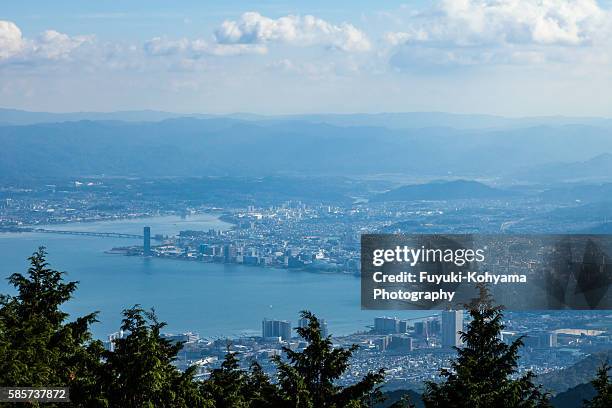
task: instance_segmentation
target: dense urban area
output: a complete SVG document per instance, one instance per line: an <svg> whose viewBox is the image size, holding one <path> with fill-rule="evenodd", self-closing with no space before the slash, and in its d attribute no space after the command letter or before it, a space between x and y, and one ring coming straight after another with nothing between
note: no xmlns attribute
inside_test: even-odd
<svg viewBox="0 0 612 408"><path fill-rule="evenodd" d="M199 200L170 193L161 193L154 180L120 180L93 179L25 187L4 187L0 193L0 227L3 232L23 232L72 233L61 229L66 223L138 218L142 219L141 245L108 248L108 253L155 258L162 262L167 258L201 262L229 263L301 270L322 274L321 280L326 279L325 273L360 274L360 235L373 232L460 233L602 232L608 227L607 214L596 211L585 212L581 202L549 198L540 191L514 191L510 194L486 198L391 200L377 199L388 186L380 182L359 182L355 189L360 195L348 190L346 196L323 199L302 194L288 197L282 193L266 195L260 203L252 196L229 193L221 198L215 194L208 199ZM348 373L341 379L346 385L370 371L386 367L386 386L390 388L421 388L423 381L434 379L462 343L457 331L465 327L468 317L460 311L431 311L431 316L407 321L393 317L393 313L383 313L360 332L342 336L334 336L333 323L323 320L323 328L337 346L359 345ZM523 335L525 346L521 351L520 370L544 374L570 366L591 353L611 349L612 316L606 311L553 311L549 312L506 312L503 340L509 343ZM176 363L181 370L196 364L199 377L206 377L211 370L219 365L228 349L240 352L243 364L256 359L269 373L273 372L270 356L281 354L283 346L298 350L306 345L293 330L305 322L276 320L269 316L261 316L261 335L230 338L209 338L206 333L166 334L167 338L185 343ZM161 235L147 226L147 217L168 214L190 214L203 212L215 214L233 226L229 229L185 230L174 236ZM113 348L113 340L124 335L118 331L107 336L106 347ZM528 268L528 259L514 265L517 269Z"/></svg>

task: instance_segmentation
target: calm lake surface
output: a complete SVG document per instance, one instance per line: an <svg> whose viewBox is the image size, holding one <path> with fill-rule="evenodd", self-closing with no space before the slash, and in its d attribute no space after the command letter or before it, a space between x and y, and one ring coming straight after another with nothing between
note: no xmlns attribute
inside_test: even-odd
<svg viewBox="0 0 612 408"><path fill-rule="evenodd" d="M337 335L353 333L372 325L374 316L390 315L406 318L430 315L433 312L389 312L361 311L360 306L360 282L357 276L337 274L320 274L309 272L235 265L211 264L189 261L133 257L104 253L112 247L141 244L138 240L128 239L33 233L0 233L0 293L14 293L6 279L13 272L26 273L28 266L27 258L40 245L46 246L49 253L48 258L53 268L67 272L66 279L80 282L74 299L66 304L65 310L74 317L98 310L100 322L92 327L95 337L102 338L119 329L122 309L138 303L147 308L154 307L160 319L169 323L166 332L196 331L203 337L230 336L260 334L261 321L264 317L290 320L296 327L299 310L308 309L327 320L330 332ZM230 225L209 214L182 217L168 216L140 219L49 226L51 229L142 234L143 225L151 226L152 234L174 235L183 230L228 229Z"/></svg>

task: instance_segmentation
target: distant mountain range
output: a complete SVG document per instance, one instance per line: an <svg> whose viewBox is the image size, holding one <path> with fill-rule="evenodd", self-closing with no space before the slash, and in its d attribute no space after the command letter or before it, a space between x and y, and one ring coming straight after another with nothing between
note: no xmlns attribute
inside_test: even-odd
<svg viewBox="0 0 612 408"><path fill-rule="evenodd" d="M12 109L0 109L0 124L5 125L28 125L44 123L53 123L88 120L93 121L138 121L142 122L151 121L159 121L172 118L194 116L189 115L150 110L107 112L80 112L62 113L40 112L34 112ZM197 117L204 118L210 117L212 115L197 115Z"/></svg>
<svg viewBox="0 0 612 408"><path fill-rule="evenodd" d="M552 188L546 190L541 193L540 197L546 200L552 200L558 202L566 202L583 203L609 201L612 200L612 183L586 183L582 184L574 183L569 183L562 185L558 185Z"/></svg>
<svg viewBox="0 0 612 408"><path fill-rule="evenodd" d="M556 228L553 230L546 230L547 233L578 233L591 234L608 233L612 230L610 222L612 219L612 201L599 201L595 200L586 204L579 204L567 205L570 203L560 203L552 197L545 200L563 205L544 214L540 214L522 219L514 223L504 230L507 232L518 233L537 230L541 228L543 219L545 219L547 224Z"/></svg>
<svg viewBox="0 0 612 408"><path fill-rule="evenodd" d="M554 408L579 408L583 406L582 402L586 399L590 399L595 395L595 391L590 382L596 375L598 369L604 361L609 361L612 357L612 350L594 353L566 368L537 376L535 382L543 385L543 390L552 393L551 404ZM384 408L389 407L401 400L402 397L408 396L411 402L418 407L422 407L423 403L421 399L421 394L411 389L399 389L392 391L388 391L383 394L386 398L384 403L377 405L377 407Z"/></svg>
<svg viewBox="0 0 612 408"><path fill-rule="evenodd" d="M537 117L523 117L515 118L491 115L473 114L458 114L438 112L399 112L397 113L355 114L325 114L303 115L288 115L273 118L277 120L294 120L307 121L313 123L325 123L340 126L368 126L383 127L391 129L407 129L435 127L447 127L457 129L512 129L529 127L546 126L583 125L589 126L606 127L612 126L612 118L583 117L543 116Z"/></svg>
<svg viewBox="0 0 612 408"><path fill-rule="evenodd" d="M612 154L606 152L584 161L580 161L559 163L549 163L542 165L531 167L511 175L512 178L534 182L548 183L560 181L560 180L581 182L582 181L612 180Z"/></svg>
<svg viewBox="0 0 612 408"><path fill-rule="evenodd" d="M591 400L596 395L596 391L591 383L584 383L571 388L551 398L550 402L553 408L580 408L584 407L584 400Z"/></svg>
<svg viewBox="0 0 612 408"><path fill-rule="evenodd" d="M370 201L416 201L420 200L431 201L445 200L468 199L489 199L509 197L515 195L515 193L490 187L480 182L464 180L456 180L454 181L438 181L422 184L408 185L397 188L375 196Z"/></svg>
<svg viewBox="0 0 612 408"><path fill-rule="evenodd" d="M592 399L597 394L591 383L584 383L571 388L554 396L550 400L550 405L554 408L583 408L583 401ZM391 408L399 404L402 399L406 397L413 404L415 408L420 408L424 407L421 394L412 390L397 390L384 393L385 401L376 405L375 408Z"/></svg>
<svg viewBox="0 0 612 408"><path fill-rule="evenodd" d="M555 116L523 117L515 118L491 115L475 114L462 114L438 112L401 112L379 113L331 114L264 115L245 113L220 114L182 113L151 110L140 110L105 112L69 112L65 113L37 112L13 109L0 108L0 124L7 125L22 125L86 120L99 121L161 121L166 119L187 117L203 119L216 118L228 118L252 121L264 121L273 123L294 122L322 123L338 126L367 126L382 127L390 129L410 129L430 127L448 127L458 129L505 129L541 126L585 125L591 126L608 127L612 126L612 119L593 117L571 117Z"/></svg>
<svg viewBox="0 0 612 408"><path fill-rule="evenodd" d="M603 362L612 360L612 350L594 353L588 356L574 364L566 368L538 376L537 381L543 385L544 389L551 392L556 395L559 394L579 385L588 383L596 376L597 370Z"/></svg>
<svg viewBox="0 0 612 408"><path fill-rule="evenodd" d="M236 175L262 176L283 174L316 175L370 175L401 174L434 178L451 176L470 179L508 174L529 166L545 165L546 163L588 159L604 152L612 152L612 130L586 126L541 127L501 130L462 130L446 128L397 129L363 126L342 126L296 121L257 121L232 118L174 118L157 122L83 121L12 126L0 126L0 178L12 180L33 177L124 176L152 177L167 176Z"/></svg>

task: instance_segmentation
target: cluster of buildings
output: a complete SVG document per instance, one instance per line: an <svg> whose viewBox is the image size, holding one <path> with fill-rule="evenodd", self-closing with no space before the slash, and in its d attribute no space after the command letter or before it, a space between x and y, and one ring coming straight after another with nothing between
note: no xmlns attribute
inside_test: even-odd
<svg viewBox="0 0 612 408"><path fill-rule="evenodd" d="M173 237L152 236L149 227L144 230L145 239L142 247L121 248L127 254L210 262L306 269L320 271L358 274L360 269L360 241L362 233L381 232L444 233L499 232L509 225L502 220L529 216L521 209L508 205L498 208L494 202L489 203L490 208L485 218L478 218L474 212L478 212L467 203L452 203L438 202L436 210L422 210L423 203L378 203L370 205L358 204L346 207L319 204L315 205L289 201L279 205L265 208L252 206L236 209L226 209L223 219L233 224L230 230L210 229L206 231L186 230ZM509 245L507 241L490 242L490 252L494 252L496 256L487 255L488 265L509 274L521 272L531 273L543 255L530 246L524 248L519 256L504 252ZM151 246L151 238L157 238L156 246ZM538 211L532 207L526 207L529 212ZM523 244L518 241L514 247Z"/></svg>
<svg viewBox="0 0 612 408"><path fill-rule="evenodd" d="M163 237L145 226L142 245L120 249L127 254L199 261L355 273L359 273L360 235L367 232L461 233L534 232L585 230L594 222L591 218L583 220L567 215L561 219L548 217L549 212L563 206L556 202L520 197L515 199L377 203L359 202L341 204L289 202L262 207L233 208L230 201L214 203L224 208L224 219L235 225L231 230L183 231L176 237ZM331 337L334 346L358 345L349 369L341 381L348 383L361 378L365 372L386 368L387 383L403 387L433 379L455 354L453 347L462 347L460 332L466 327L468 317L461 311L443 311L438 315L411 321L390 317L377 317L370 330L361 333ZM186 210L200 204L172 202L174 194L148 201L139 195L142 188L121 187L76 182L65 186L47 185L35 191L15 189L0 191L0 230L7 230L25 225L47 224L151 216ZM521 337L525 346L521 350L520 369L542 373L566 367L590 353L612 347L611 316L603 312L559 311L548 313L506 312L501 339L508 344ZM195 365L202 378L219 365L228 349L239 353L246 367L250 360L257 360L269 373L274 370L269 357L282 354L282 347L299 350L307 346L306 342L295 335L295 327L287 320L264 319L261 323L261 336L226 339L209 339L193 333L165 336L169 341L184 343L176 364L183 369ZM502 265L508 272L532 270L533 266L522 256L512 258ZM110 335L106 344L109 349L126 333L118 332ZM320 321L323 336L329 335L328 322ZM296 325L301 328L308 322L300 319Z"/></svg>
<svg viewBox="0 0 612 408"><path fill-rule="evenodd" d="M437 226L441 221L448 227L445 232L467 228L472 219L463 220L465 203L453 207L453 213L449 212L448 204L441 202L439 210L423 210L418 203L379 203L371 205L359 204L348 207L319 204L307 204L300 201L289 201L278 205L264 208L251 205L245 208L226 209L223 219L235 225L230 230L182 231L175 237L164 237L152 248L150 240L146 230L144 246L118 249L132 255L143 254L156 257L195 260L206 262L230 263L288 268L310 269L328 272L359 273L361 234L375 231L396 232L405 230L406 225L399 221L409 218L419 218L419 224L411 223L408 227L415 232L437 232ZM497 221L488 218L486 223L478 222L471 223L492 232L499 230L499 224L486 226ZM507 205L502 213L508 214Z"/></svg>
<svg viewBox="0 0 612 408"><path fill-rule="evenodd" d="M459 332L464 329L464 310L451 310L441 312L439 317L429 318L418 321L415 321L412 326L409 321L403 320L393 317L379 317L375 318L372 333L381 336L376 339L375 343L379 351L383 352L388 350L413 351L416 347L421 348L432 348L439 347L447 349L451 349L454 347L460 347L462 343L461 337Z"/></svg>
<svg viewBox="0 0 612 408"><path fill-rule="evenodd" d="M310 269L320 271L350 273L359 273L360 248L360 234L348 224L340 221L342 209L329 206L307 206L301 202L289 203L263 210L251 206L244 212L229 213L224 219L231 222L235 225L231 230L182 231L175 237L152 236L150 227L144 227L144 241L142 247L113 248L113 252L123 252L129 255L140 255L211 262L290 268ZM159 240L154 247L150 242L153 238Z"/></svg>
<svg viewBox="0 0 612 408"><path fill-rule="evenodd" d="M277 320L265 318L262 322L262 339L265 341L269 341L286 342L291 340L292 334L292 329L291 322L286 320ZM323 319L318 319L321 337L325 338L329 335L328 331L327 322ZM305 318L300 318L298 321L298 328L304 328L308 326L309 320Z"/></svg>
<svg viewBox="0 0 612 408"><path fill-rule="evenodd" d="M173 208L165 203L161 203L154 200L126 198L104 182L98 180L76 181L51 184L36 185L27 188L0 186L0 229L6 231L17 231L23 226L62 224L77 222L107 221L130 218L136 218L156 216L175 212Z"/></svg>
<svg viewBox="0 0 612 408"><path fill-rule="evenodd" d="M347 335L330 337L334 347L348 347L354 344L359 346L353 355L350 367L339 382L349 384L359 379L367 372L385 368L387 385L391 388L419 387L423 381L435 379L441 368L448 367L456 352L454 347L462 347L460 331L465 330L469 321L464 311L458 310L441 311L437 315L411 320L405 320L394 317L376 317L368 331ZM595 322L610 324L611 316L601 312L588 313L565 311L542 316L534 313L516 312L506 312L504 322L505 328L501 333L500 339L509 344L521 337L524 344L521 350L519 371L530 370L538 374L560 369L574 363L589 353L609 349L612 344L612 335L608 330L570 327L589 327ZM255 360L270 374L275 373L275 367L271 360L271 356L282 356L284 346L297 352L308 346L307 341L297 335L296 329L308 325L308 319L299 319L295 328L291 321L265 318L261 321L261 335L232 338L207 339L193 333L164 335L169 341L184 343L175 365L181 369L196 365L199 378L206 378L212 369L219 367L228 350L239 353L239 359L245 368ZM124 336L122 332L110 334L106 346L111 349L115 340ZM328 323L319 319L322 337L329 336Z"/></svg>

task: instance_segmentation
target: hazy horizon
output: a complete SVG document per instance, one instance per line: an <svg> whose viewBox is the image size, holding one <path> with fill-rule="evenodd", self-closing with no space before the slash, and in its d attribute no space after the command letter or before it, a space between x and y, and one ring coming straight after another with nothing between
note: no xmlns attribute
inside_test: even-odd
<svg viewBox="0 0 612 408"><path fill-rule="evenodd" d="M139 112L143 112L164 113L176 115L195 115L224 117L228 116L251 115L264 118L312 116L355 116L362 115L366 116L385 115L417 114L432 115L438 114L442 115L494 117L509 119L539 119L543 118L592 119L612 119L612 113L609 115L576 115L554 114L540 115L534 114L516 115L494 114L480 112L438 111L433 110L427 111L392 111L388 110L382 111L349 111L345 112L337 111L322 112L324 111L277 113L262 113L255 111L230 111L224 112L194 111L165 110L146 108L140 108L136 107L127 109L107 110L34 110L18 108L10 106L0 106L0 110L9 111L15 111L36 114L109 114Z"/></svg>
<svg viewBox="0 0 612 408"><path fill-rule="evenodd" d="M51 4L26 2L6 4L0 17L0 100L14 108L32 111L93 112L145 109L173 112L207 112L213 114L252 112L269 115L366 112L433 112L478 113L511 117L556 116L612 117L612 79L612 47L609 40L612 30L612 11L609 1L584 0L564 1L508 0L422 1L346 2L336 3L295 1L257 4L241 1L208 5L194 0L182 2L179 9L162 1L104 2L79 2L63 0Z"/></svg>

